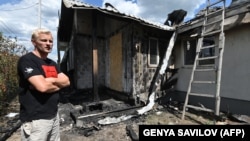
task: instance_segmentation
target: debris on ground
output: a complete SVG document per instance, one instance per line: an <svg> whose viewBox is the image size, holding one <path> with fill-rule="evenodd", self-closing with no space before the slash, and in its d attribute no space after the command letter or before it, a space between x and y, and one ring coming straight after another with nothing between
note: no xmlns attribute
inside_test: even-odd
<svg viewBox="0 0 250 141"><path fill-rule="evenodd" d="M85 105L74 105L70 103L66 103L62 104L60 103L59 107L61 123L61 141L96 141L100 140L105 141L138 141L139 137L138 133L139 131L139 125L226 125L245 124L249 124L249 116L243 115L229 115L222 113L220 117L216 117L214 114L201 111L189 110L187 112L184 120L181 120L181 112L183 104L176 101L168 101L163 104L155 103L151 110L147 111L140 115L136 114L139 109L143 109L143 107L126 107L126 103L112 99L95 104L102 107L94 107L97 112L96 114L93 109L87 109L89 108L93 108L91 104L88 108ZM20 122L18 119L18 114L16 114L20 107L15 106L16 110L12 109L6 114L1 116L0 141L13 141L20 140ZM112 108L121 106L121 109L112 109ZM103 109L101 108L106 107Z"/></svg>

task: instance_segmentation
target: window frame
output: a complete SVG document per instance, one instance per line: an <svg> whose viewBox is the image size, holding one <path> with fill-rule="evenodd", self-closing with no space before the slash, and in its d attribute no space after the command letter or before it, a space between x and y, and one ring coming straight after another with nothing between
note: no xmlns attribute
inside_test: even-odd
<svg viewBox="0 0 250 141"><path fill-rule="evenodd" d="M148 57L148 66L151 67L158 67L159 63L159 40L156 38L150 37L148 43L148 52L147 57L148 55L147 59ZM152 51L155 49L156 49L154 53L154 56L153 56ZM153 41L155 41L155 45L152 45ZM155 57L153 61L152 60L153 57L154 57ZM155 61L155 63L152 62Z"/></svg>
<svg viewBox="0 0 250 141"><path fill-rule="evenodd" d="M199 39L195 38L189 38L191 39L187 39L183 40L182 44L184 51L184 66L193 65L195 60L197 50L197 46L198 42ZM206 49L202 49L199 55L200 58L202 56L207 57L214 56L215 54L215 50L212 48L208 48ZM213 65L215 61L213 60L203 60L205 61L201 61L197 62L200 63L197 65ZM214 44L214 40L211 38L208 39L204 39L203 43L203 47L205 43L206 45L206 46ZM188 50L192 51L189 53L187 53ZM189 58L189 62L188 60Z"/></svg>
<svg viewBox="0 0 250 141"><path fill-rule="evenodd" d="M185 66L192 65L194 64L196 53L197 46L198 40L195 38L189 38L191 39L187 39L183 40L182 44L184 51L184 64ZM188 53L187 51L189 50L192 51ZM192 55L191 57L189 56Z"/></svg>

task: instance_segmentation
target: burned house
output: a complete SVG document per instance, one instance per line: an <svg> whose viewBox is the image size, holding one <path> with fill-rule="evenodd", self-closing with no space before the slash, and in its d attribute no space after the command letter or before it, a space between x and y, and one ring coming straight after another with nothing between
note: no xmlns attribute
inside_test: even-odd
<svg viewBox="0 0 250 141"><path fill-rule="evenodd" d="M95 7L84 3L68 0L63 0L60 14L60 18L58 30L58 54L59 62L61 62L61 69L71 78L71 89L75 90L75 96L90 96L93 98L88 102L97 102L106 94L120 100L127 101L135 105L140 105L142 101L146 103L148 97L148 91L158 67L164 55L169 44L169 41L174 32L174 28L161 24L153 23L133 16L120 13L117 9L108 7L106 8ZM64 57L60 56L61 52L64 52Z"/></svg>
<svg viewBox="0 0 250 141"><path fill-rule="evenodd" d="M71 83L71 98L81 101L81 97L92 97L86 100L91 103L102 101L103 96L106 95L132 103L132 105L140 105L149 100L149 104L136 112L140 113L143 109L150 110L151 106L147 107L150 103L152 89L160 93L164 93L167 99L174 102L178 101L183 102L188 91L198 46L204 21L204 11L202 10L192 19L174 28L164 25L159 25L133 16L120 13L116 8L109 4L106 4L106 8L95 7L90 5L72 0L62 0L62 4L58 30L58 56L61 69L70 77ZM224 27L225 38L223 60L222 65L219 97L220 99L220 111L228 113L250 115L250 110L247 108L250 106L249 85L250 81L249 76L250 65L248 65L250 58L249 52L250 42L250 0L232 0L231 4L225 8ZM81 121L82 118L95 116L99 114L85 115L79 115L82 108L77 105L73 108L67 105L62 105L59 110L63 109L60 117L61 123L67 122L71 129L72 118L78 128L82 129L83 122L88 122L88 120ZM208 98L196 97L189 100L191 104L200 106L202 108L215 109L215 100ZM203 41L203 44L215 44L220 42L218 36L220 34L216 34ZM218 50L212 50L208 48L200 52L201 56L210 57L214 55ZM218 64L219 60L206 60L201 63L205 69L213 64ZM196 90L205 91L212 91L215 89L206 85L197 87ZM216 76L214 73L208 72L198 76L204 79ZM167 72L161 72L165 60L168 68L164 71L173 70L173 75L169 76ZM211 24L209 30L213 31L221 25L215 24ZM124 111L122 111L123 119L127 119L133 115L124 116ZM104 119L98 121L98 124L107 124ZM113 102L113 107L117 106L121 106L119 102ZM158 82L159 74L165 78ZM151 88L156 84L160 85L157 89ZM215 16L210 19L215 21L219 18ZM91 126L91 130L96 130L96 126ZM89 127L85 128L88 136ZM173 43L173 39L173 35L177 35ZM238 120L245 121L241 118L239 115ZM118 117L115 122L122 119ZM216 8L211 11L221 10ZM16 127L20 127L20 121ZM10 134L6 133L4 138ZM166 56L167 53L172 56ZM64 53L63 57L60 53Z"/></svg>
<svg viewBox="0 0 250 141"><path fill-rule="evenodd" d="M148 99L150 88L155 81L160 65L163 61L165 53L169 45L170 40L173 34L177 32L177 38L175 42L171 56L168 61L168 70L171 68L176 73L172 82L166 81L169 77L167 71L163 80L159 82L160 87L157 87L157 92L166 94L169 99L183 102L187 93L196 53L197 44L200 37L203 21L204 11L201 10L194 18L180 25L175 29L165 25L157 24L129 15L121 13L116 9L111 7L111 9L96 7L86 4L68 0L63 0L61 9L58 33L58 54L61 59L60 52L65 52L61 62L61 69L69 75L72 83L72 89L76 90L78 95L89 95L93 97L93 101L99 101L102 96L107 94L119 99L132 102L135 105L139 105L143 102L146 103ZM220 111L239 114L250 114L248 108L241 108L250 106L248 93L249 89L248 84L248 64L249 57L248 52L250 32L249 30L250 16L249 0L234 0L229 6L225 8L224 26L225 40L225 44L222 67L220 87ZM215 102L209 98L193 98L188 102L206 108L215 109ZM208 44L219 43L218 35L214 35L203 43ZM201 54L208 57L214 55L215 50L207 49ZM205 85L195 88L202 91L214 91L214 89ZM212 64L218 64L218 60L203 61L203 65L206 67ZM198 77L205 78L216 77L215 73L208 72ZM210 30L218 29L219 24L211 24ZM214 21L219 17L214 16Z"/></svg>
<svg viewBox="0 0 250 141"><path fill-rule="evenodd" d="M234 0L230 5L225 8L224 28L225 42L221 73L220 94L220 111L237 114L245 114L250 115L250 110L246 107L250 107L250 98L249 93L250 89L249 84L249 67L248 63L250 59L249 53L250 41L250 0ZM200 37L203 21L204 11L200 11L197 16L184 24L178 27L178 37L173 51L174 63L173 61L174 66L178 71L177 82L175 86L175 93L169 97L179 100L177 101L184 101L188 88L195 59L197 43ZM215 100L210 98L199 97L189 98L189 102L195 105L206 108L215 109ZM219 43L219 34L216 34L203 43L208 44ZM217 50L207 49L202 51L202 55L208 57L213 56ZM199 85L196 89L203 91L214 91L215 89L207 85ZM205 68L214 64L218 64L218 59L213 60L207 60L202 62ZM205 79L206 80L215 76L213 72L206 72L198 77ZM212 31L216 29L221 25L211 24L210 29ZM213 16L211 20L216 21L217 16ZM219 10L220 8L212 10Z"/></svg>

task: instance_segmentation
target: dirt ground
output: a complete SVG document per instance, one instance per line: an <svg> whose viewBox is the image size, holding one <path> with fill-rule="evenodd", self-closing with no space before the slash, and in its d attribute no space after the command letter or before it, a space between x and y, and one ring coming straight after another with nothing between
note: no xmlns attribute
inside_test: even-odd
<svg viewBox="0 0 250 141"><path fill-rule="evenodd" d="M181 114L174 114L167 111L153 111L155 112L151 112L147 115L142 115L142 117L136 117L135 119L131 119L128 121L124 121L119 123L101 126L99 126L87 135L85 135L79 131L78 132L74 131L68 130L64 128L61 129L61 140L64 141L118 141L129 141L138 140L138 131L139 125L151 124L156 125L165 125L186 124L213 124L213 121L212 121L201 116L199 116L192 114L188 114L187 120L181 120L180 118ZM6 140L8 141L16 141L20 140L20 129L19 129L14 133L13 133L11 137ZM131 130L127 130L129 126ZM133 137L133 133L137 134Z"/></svg>
<svg viewBox="0 0 250 141"><path fill-rule="evenodd" d="M218 118L214 117L211 113L206 113L198 111L187 111L184 120L181 120L181 112L182 114L181 108L176 105L161 105L155 104L154 108L150 111L142 115L135 117L131 118L127 120L112 124L102 125L94 125L90 128L86 129L80 128L72 128L73 125L71 124L61 126L61 141L120 141L134 141L138 140L139 125L186 125L190 124L199 125L230 124L237 124L240 122L236 121L230 120L225 116L222 118ZM10 135L6 141L20 141L20 127L14 133ZM9 105L8 107L12 107L9 112L18 112L19 107L15 100L14 104ZM2 115L1 120L1 125L2 127L6 126L8 119ZM0 139L0 141L5 141L3 140Z"/></svg>

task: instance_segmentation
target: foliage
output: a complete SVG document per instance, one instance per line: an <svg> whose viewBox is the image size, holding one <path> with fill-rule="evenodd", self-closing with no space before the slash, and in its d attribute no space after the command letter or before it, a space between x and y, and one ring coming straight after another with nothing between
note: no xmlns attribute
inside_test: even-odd
<svg viewBox="0 0 250 141"><path fill-rule="evenodd" d="M25 47L16 43L16 38L13 39L4 37L1 32L0 34L0 113L4 113L5 106L7 106L10 101L17 96L18 85L17 68L17 62L19 58L19 56L24 54L28 52L27 51Z"/></svg>

